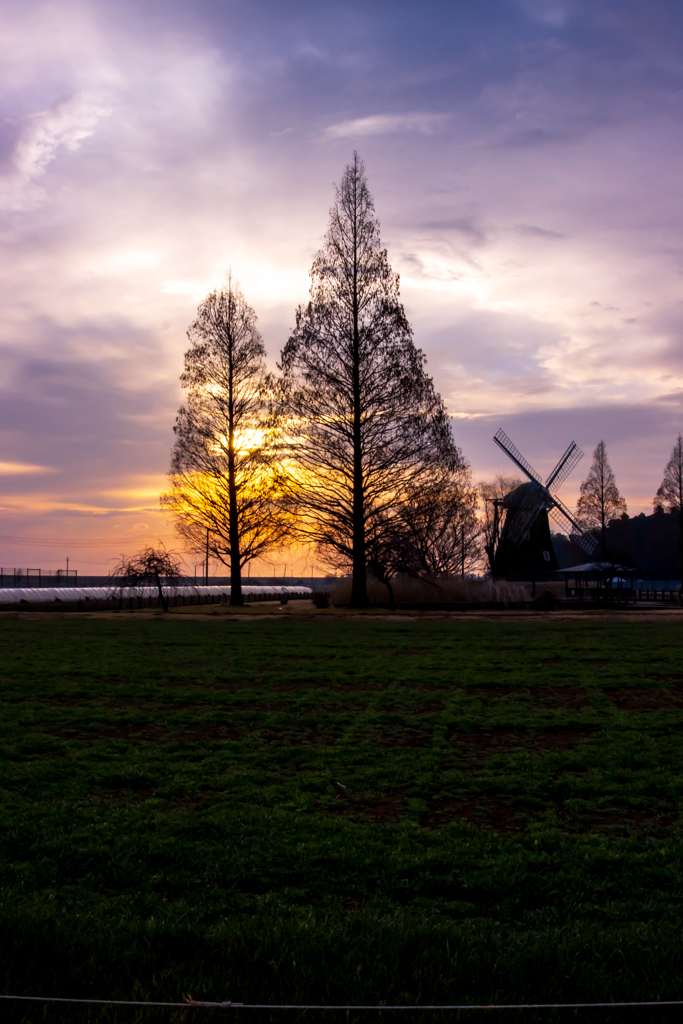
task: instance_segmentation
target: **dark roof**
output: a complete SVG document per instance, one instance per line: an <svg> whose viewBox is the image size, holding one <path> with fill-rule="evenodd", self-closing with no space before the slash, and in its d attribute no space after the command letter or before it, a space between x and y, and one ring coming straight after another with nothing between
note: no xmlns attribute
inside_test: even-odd
<svg viewBox="0 0 683 1024"><path fill-rule="evenodd" d="M607 570L615 572L621 572L630 573L634 570L609 562L600 562L596 561L567 567L557 571L557 574L562 573L591 572L602 572Z"/></svg>

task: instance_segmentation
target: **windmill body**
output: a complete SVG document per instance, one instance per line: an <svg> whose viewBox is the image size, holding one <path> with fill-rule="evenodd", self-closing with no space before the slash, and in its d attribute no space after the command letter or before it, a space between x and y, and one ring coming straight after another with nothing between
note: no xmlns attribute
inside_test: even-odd
<svg viewBox="0 0 683 1024"><path fill-rule="evenodd" d="M545 483L501 429L494 435L494 441L526 476L529 481L520 485L501 499L494 499L494 525L492 545L489 552L493 575L520 578L552 572L559 568L551 540L549 516L565 529L569 528L573 540L590 556L598 544L590 534L586 534L557 495L558 488L582 458L583 453L574 442L571 443Z"/></svg>
<svg viewBox="0 0 683 1024"><path fill-rule="evenodd" d="M493 574L498 577L530 578L546 573L557 571L559 566L553 549L548 512L542 492L537 484L529 482L520 485L500 500L499 511L502 527L494 555ZM538 510L530 522L529 508Z"/></svg>

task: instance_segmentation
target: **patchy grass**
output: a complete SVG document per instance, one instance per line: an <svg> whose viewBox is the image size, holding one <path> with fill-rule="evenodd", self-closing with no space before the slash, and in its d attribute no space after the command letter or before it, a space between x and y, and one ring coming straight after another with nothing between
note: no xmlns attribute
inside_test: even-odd
<svg viewBox="0 0 683 1024"><path fill-rule="evenodd" d="M152 617L146 619L6 618L0 620L1 694L0 922L5 992L177 1000L186 991L199 998L262 1002L444 1003L683 999L680 898L683 885L683 636L677 616L664 621L384 621L357 619L198 621ZM149 1020L121 1012L26 1009L12 1009L12 1020ZM665 1011L653 1011L652 1020L678 1019Z"/></svg>

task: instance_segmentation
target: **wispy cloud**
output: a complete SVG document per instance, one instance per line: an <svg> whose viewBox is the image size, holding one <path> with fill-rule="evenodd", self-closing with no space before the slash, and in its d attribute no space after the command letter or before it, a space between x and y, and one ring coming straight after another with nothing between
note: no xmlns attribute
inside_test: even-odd
<svg viewBox="0 0 683 1024"><path fill-rule="evenodd" d="M562 239L566 238L565 234L533 225L525 224L516 224L515 227L520 234L531 238Z"/></svg>
<svg viewBox="0 0 683 1024"><path fill-rule="evenodd" d="M329 126L324 133L324 137L328 139L347 138L357 136L366 136L409 131L414 131L426 135L434 133L450 118L451 114L419 112L412 113L378 114L343 122Z"/></svg>
<svg viewBox="0 0 683 1024"><path fill-rule="evenodd" d="M519 6L530 18L553 27L560 27L566 22L568 15L568 3L564 0L517 0Z"/></svg>
<svg viewBox="0 0 683 1024"><path fill-rule="evenodd" d="M110 107L101 96L80 94L54 105L51 109L29 116L16 151L15 162L18 170L27 177L34 177L42 173L55 156L58 149L62 147L70 151L76 150L81 142L93 133L96 124L104 115L110 113Z"/></svg>
<svg viewBox="0 0 683 1024"><path fill-rule="evenodd" d="M17 462L0 461L0 476L50 473L57 472L53 468Z"/></svg>
<svg viewBox="0 0 683 1024"><path fill-rule="evenodd" d="M28 200L36 200L42 193L34 188L27 194L27 190L44 174L48 166L56 157L60 149L72 152L78 149L83 140L91 136L101 118L111 113L111 108L102 95L84 93L75 95L54 105L50 109L30 114L22 118L18 126L18 136L11 161L12 169L0 184L0 203L11 208L22 208Z"/></svg>

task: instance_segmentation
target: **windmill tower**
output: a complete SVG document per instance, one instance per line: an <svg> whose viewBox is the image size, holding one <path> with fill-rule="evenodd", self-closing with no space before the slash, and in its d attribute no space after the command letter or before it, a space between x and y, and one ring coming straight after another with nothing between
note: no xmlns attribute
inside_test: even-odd
<svg viewBox="0 0 683 1024"><path fill-rule="evenodd" d="M590 534L586 534L557 495L557 490L583 457L583 452L572 441L545 483L512 443L503 430L499 428L493 440L529 479L501 499L494 499L494 525L492 549L492 571L495 576L519 576L551 572L559 568L553 549L550 532L549 515L562 527L570 527L573 540L591 557L598 543Z"/></svg>

